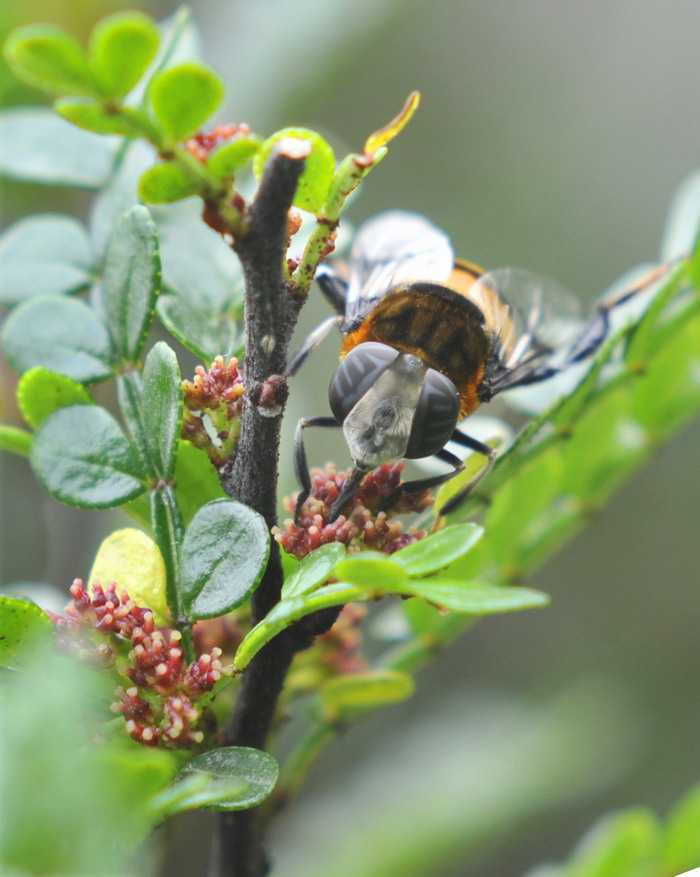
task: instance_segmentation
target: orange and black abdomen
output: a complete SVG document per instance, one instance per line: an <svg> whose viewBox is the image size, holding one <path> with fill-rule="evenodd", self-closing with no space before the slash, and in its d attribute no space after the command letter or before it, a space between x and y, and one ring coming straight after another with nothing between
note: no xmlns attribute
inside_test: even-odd
<svg viewBox="0 0 700 877"><path fill-rule="evenodd" d="M418 282L400 286L385 295L359 326L344 338L343 355L359 344L368 341L375 341L418 356L429 366L449 377L458 389L461 401L460 416L465 417L478 407L479 403L477 392L490 351L490 343L484 327L484 318L480 309L465 296L442 285L424 282Z"/></svg>

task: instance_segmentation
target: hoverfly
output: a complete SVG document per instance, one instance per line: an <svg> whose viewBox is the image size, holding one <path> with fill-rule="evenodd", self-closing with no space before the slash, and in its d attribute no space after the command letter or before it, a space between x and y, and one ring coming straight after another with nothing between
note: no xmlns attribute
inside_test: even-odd
<svg viewBox="0 0 700 877"><path fill-rule="evenodd" d="M610 312L650 284L664 269L656 269L642 283L600 303L586 324L548 314L547 290L539 279L514 269L503 269L486 274L471 263L456 259L448 237L423 216L407 212L389 210L361 225L351 249L347 281L334 268L322 266L316 276L322 291L337 312L311 333L287 370L292 375L333 326L339 326L342 336L341 359L328 388L332 415L300 419L295 437L295 471L302 489L296 504L296 520L311 488L302 432L309 426L342 427L354 466L330 511L328 522L335 520L347 506L364 476L382 463L435 456L452 467L451 471L401 484L385 501L387 508L401 491L421 491L444 483L464 469L464 461L444 447L450 440L485 456L486 463L473 479L438 511L443 515L455 509L493 466L496 450L458 429L457 424L502 391L547 380L593 354L608 336ZM562 290L557 296L556 310L567 300Z"/></svg>

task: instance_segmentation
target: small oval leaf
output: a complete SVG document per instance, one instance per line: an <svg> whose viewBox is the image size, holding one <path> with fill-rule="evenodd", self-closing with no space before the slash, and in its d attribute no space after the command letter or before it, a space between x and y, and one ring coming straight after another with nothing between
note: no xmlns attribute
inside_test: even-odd
<svg viewBox="0 0 700 877"><path fill-rule="evenodd" d="M378 708L405 700L413 694L415 687L412 677L403 672L388 670L380 670L371 672L336 677L324 683L319 692L318 697L325 721L336 722L343 721L371 711Z"/></svg>
<svg viewBox="0 0 700 877"><path fill-rule="evenodd" d="M17 399L20 410L26 422L35 430L51 414L60 408L76 404L91 404L95 401L83 385L67 377L36 366L22 375L17 388Z"/></svg>
<svg viewBox="0 0 700 877"><path fill-rule="evenodd" d="M138 362L151 323L160 286L161 270L156 227L145 207L137 205L126 212L117 222L107 252L104 279L104 302L116 347L125 364L134 364Z"/></svg>
<svg viewBox="0 0 700 877"><path fill-rule="evenodd" d="M56 95L99 96L100 90L96 79L90 68L85 50L74 36L57 26L38 24L20 28L11 33L3 48L5 58L15 74L30 85Z"/></svg>
<svg viewBox="0 0 700 877"><path fill-rule="evenodd" d="M341 543L330 543L315 550L302 559L285 581L282 590L282 599L289 599L309 593L324 583L330 576L335 565L345 554L345 546Z"/></svg>
<svg viewBox="0 0 700 877"><path fill-rule="evenodd" d="M139 460L118 424L106 409L95 405L74 405L57 411L45 420L36 433L30 457L32 467L40 483L54 497L70 505L89 508L104 508L117 506L145 491Z"/></svg>
<svg viewBox="0 0 700 877"><path fill-rule="evenodd" d="M215 72L201 64L190 62L178 65L158 74L151 82L151 96L153 112L167 134L174 140L181 140L194 132L216 111L224 98L224 86Z"/></svg>
<svg viewBox="0 0 700 877"><path fill-rule="evenodd" d="M63 118L82 129L99 134L116 135L132 138L137 138L145 135L150 127L150 121L144 120L140 112L128 107L120 107L118 111L110 112L97 102L86 99L81 101L73 100L59 100L54 105L55 111Z"/></svg>
<svg viewBox="0 0 700 877"><path fill-rule="evenodd" d="M400 589L409 576L403 566L384 554L377 552L368 551L346 556L337 563L332 574L337 578L362 588L373 589L379 591Z"/></svg>
<svg viewBox="0 0 700 877"><path fill-rule="evenodd" d="M405 589L405 593L420 597L436 605L459 613L476 614L488 614L514 611L545 606L550 602L549 596L542 592L523 587L496 586L472 582L465 582L435 578L421 581L410 580Z"/></svg>
<svg viewBox="0 0 700 877"><path fill-rule="evenodd" d="M146 203L158 204L163 203L169 203L189 197L197 193L198 189L197 184L190 179L179 166L167 162L148 169L142 176L139 182L138 191L139 198Z"/></svg>
<svg viewBox="0 0 700 877"><path fill-rule="evenodd" d="M29 601L0 594L0 666L19 671L30 662L34 653L27 650L33 641L40 638L49 643L53 638L53 626L48 616L40 607Z"/></svg>
<svg viewBox="0 0 700 877"><path fill-rule="evenodd" d="M166 597L166 576L165 565L160 550L154 541L142 531L131 528L126 528L111 533L100 545L89 576L90 587L97 583L106 586L115 581L120 589L124 588L137 605L153 610L157 623L163 626L171 622Z"/></svg>
<svg viewBox="0 0 700 877"><path fill-rule="evenodd" d="M150 456L160 476L168 481L172 478L175 467L177 446L182 424L183 405L179 365L175 353L166 343L161 341L156 343L147 356L142 374L143 388L143 411L146 441L149 447Z"/></svg>
<svg viewBox="0 0 700 877"><path fill-rule="evenodd" d="M183 766L178 777L184 779L196 773L202 773L210 775L212 779L210 787L212 798L211 803L199 804L207 809L224 810L242 810L257 806L271 794L279 778L279 766L276 760L266 752L248 747L223 747L211 750L196 757ZM219 800L217 793L217 781L229 781L242 780L247 784L246 788L239 794L227 800Z"/></svg>
<svg viewBox="0 0 700 877"><path fill-rule="evenodd" d="M288 138L309 141L312 146L310 155L306 158L304 170L300 178L293 201L294 205L313 213L317 212L323 206L335 174L335 157L331 146L316 132L301 128L286 128L276 132L264 142L254 160L254 171L259 180L262 176L264 167L271 154L273 147L281 140Z"/></svg>
<svg viewBox="0 0 700 877"><path fill-rule="evenodd" d="M269 552L270 536L265 522L261 515L243 504L233 500L221 499L208 503L197 512L187 529L182 547L181 585L185 610L193 620L219 616L241 604L257 586L265 569Z"/></svg>
<svg viewBox="0 0 700 877"><path fill-rule="evenodd" d="M392 560L401 564L410 576L421 576L444 568L467 553L479 540L484 535L483 527L472 523L466 523L449 526L403 548L392 555Z"/></svg>
<svg viewBox="0 0 700 877"><path fill-rule="evenodd" d="M54 295L33 298L13 311L3 327L2 342L5 355L12 367L21 374L36 366L41 366L82 383L98 382L112 376L110 340L105 326L92 309L80 300Z"/></svg>
<svg viewBox="0 0 700 877"><path fill-rule="evenodd" d="M158 51L160 37L157 27L151 18L144 14L134 11L126 11L108 16L99 21L93 30L90 39L90 54L93 67L99 76L104 92L112 97L121 97L129 92L141 78Z"/></svg>
<svg viewBox="0 0 700 877"><path fill-rule="evenodd" d="M240 168L247 164L261 148L262 142L259 138L251 136L239 136L227 142L212 152L207 161L207 167L215 178L220 181L233 178Z"/></svg>

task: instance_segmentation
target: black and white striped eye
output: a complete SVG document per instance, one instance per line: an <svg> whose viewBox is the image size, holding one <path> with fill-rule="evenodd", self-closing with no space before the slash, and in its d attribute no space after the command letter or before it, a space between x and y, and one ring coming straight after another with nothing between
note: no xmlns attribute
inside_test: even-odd
<svg viewBox="0 0 700 877"><path fill-rule="evenodd" d="M443 448L450 438L456 427L459 416L460 400L456 387L450 379L431 368L427 371L412 424L407 450L404 456L409 459L418 459L433 455Z"/></svg>
<svg viewBox="0 0 700 877"><path fill-rule="evenodd" d="M377 342L365 342L355 346L340 362L329 385L329 400L331 409L338 422L342 423L355 405L377 380L383 371L395 360L399 353L396 349Z"/></svg>

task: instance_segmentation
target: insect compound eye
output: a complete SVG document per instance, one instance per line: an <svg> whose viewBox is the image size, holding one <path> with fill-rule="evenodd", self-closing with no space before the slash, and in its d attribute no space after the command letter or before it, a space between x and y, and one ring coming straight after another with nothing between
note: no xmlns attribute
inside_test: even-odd
<svg viewBox="0 0 700 877"><path fill-rule="evenodd" d="M407 449L404 457L411 459L417 459L433 455L443 448L452 436L459 417L460 399L456 387L450 379L433 369L428 369L424 381L413 420Z"/></svg>
<svg viewBox="0 0 700 877"><path fill-rule="evenodd" d="M355 346L340 362L329 385L329 399L331 410L338 421L342 423L359 400L377 380L381 374L399 355L398 350L377 342L365 342Z"/></svg>

